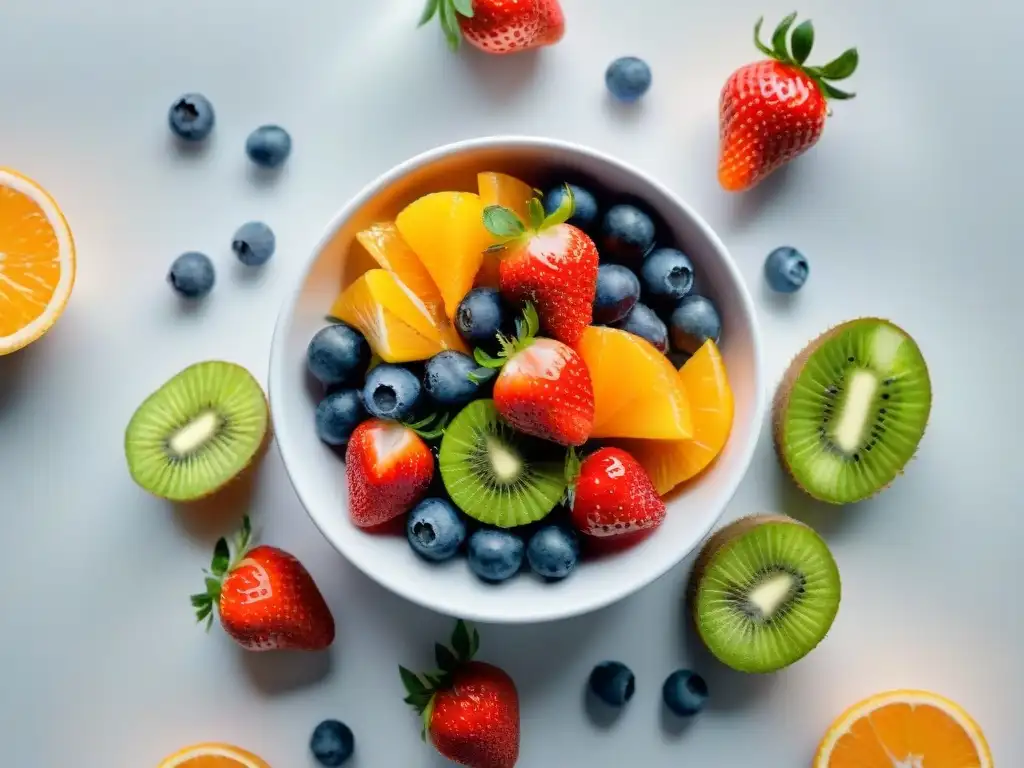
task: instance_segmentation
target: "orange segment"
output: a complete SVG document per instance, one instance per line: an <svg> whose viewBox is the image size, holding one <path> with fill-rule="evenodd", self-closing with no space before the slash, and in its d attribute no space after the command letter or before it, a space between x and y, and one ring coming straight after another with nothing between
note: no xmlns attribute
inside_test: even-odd
<svg viewBox="0 0 1024 768"><path fill-rule="evenodd" d="M626 437L669 440L689 439L693 432L691 414L686 392L676 371L667 358L648 342L628 332L605 327L589 327L584 332L576 348L590 370L595 396L595 422L592 437Z"/></svg>
<svg viewBox="0 0 1024 768"><path fill-rule="evenodd" d="M396 363L427 359L446 348L441 332L433 323L423 304L395 276L383 269L368 270L337 299L329 313L358 329L363 333L374 352L386 362Z"/></svg>
<svg viewBox="0 0 1024 768"><path fill-rule="evenodd" d="M529 221L528 202L538 194L526 183L512 176L494 172L478 173L478 190L484 207L498 205L509 209L516 213L524 223ZM483 263L475 281L477 285L498 288L500 257L495 254L485 254Z"/></svg>
<svg viewBox="0 0 1024 768"><path fill-rule="evenodd" d="M254 754L228 744L206 743L192 746L181 750L166 758L159 764L158 768L270 768L269 764Z"/></svg>
<svg viewBox="0 0 1024 768"><path fill-rule="evenodd" d="M403 239L393 221L376 224L357 234L357 239L376 262L384 269L394 274L422 303L432 323L438 330L441 340L446 347L466 352L467 348L450 322L445 312L443 298L433 279L418 257Z"/></svg>
<svg viewBox="0 0 1024 768"><path fill-rule="evenodd" d="M417 255L439 289L449 318L453 317L461 300L471 288L482 263L484 251L495 241L483 225L483 203L478 195L464 192L439 192L422 197L403 210L396 219L396 225L404 240Z"/></svg>
<svg viewBox="0 0 1024 768"><path fill-rule="evenodd" d="M75 254L72 236L65 220L54 200L34 182L11 170L0 169L0 357L29 345L50 329L62 313L71 292L75 275Z"/></svg>
<svg viewBox="0 0 1024 768"><path fill-rule="evenodd" d="M633 455L647 471L659 493L664 494L703 471L718 455L726 444L732 427L734 412L734 402L724 363L717 346L709 339L681 368L678 375L687 394L693 423L692 439L681 441L623 441L622 447Z"/></svg>
<svg viewBox="0 0 1024 768"><path fill-rule="evenodd" d="M935 768L993 768L992 756L979 726L963 709L953 702L930 692L904 690L880 694L854 705L835 721L823 740L814 761L814 768L890 768L901 765Z"/></svg>

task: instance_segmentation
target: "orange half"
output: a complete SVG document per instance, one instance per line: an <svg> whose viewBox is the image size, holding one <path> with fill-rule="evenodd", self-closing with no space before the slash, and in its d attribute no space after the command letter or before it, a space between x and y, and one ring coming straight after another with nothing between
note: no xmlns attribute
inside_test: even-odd
<svg viewBox="0 0 1024 768"><path fill-rule="evenodd" d="M232 745L217 743L204 743L185 748L166 758L159 764L158 768L270 768L269 764L253 754Z"/></svg>
<svg viewBox="0 0 1024 768"><path fill-rule="evenodd" d="M876 695L853 706L835 721L820 745L813 764L814 768L892 768L896 766L923 766L927 768L993 768L991 753L979 726L959 705L938 695L924 691L900 690Z"/></svg>
<svg viewBox="0 0 1024 768"><path fill-rule="evenodd" d="M62 314L74 284L76 263L74 245L70 230L58 206L48 193L33 181L9 169L0 169L0 357L29 345L46 333Z"/></svg>
<svg viewBox="0 0 1024 768"><path fill-rule="evenodd" d="M712 463L727 443L734 419L734 400L723 359L714 341L708 340L681 368L678 375L689 399L693 428L692 438L683 441L637 440L622 441L622 447L633 455L646 470L659 494L664 495L680 484L698 475Z"/></svg>

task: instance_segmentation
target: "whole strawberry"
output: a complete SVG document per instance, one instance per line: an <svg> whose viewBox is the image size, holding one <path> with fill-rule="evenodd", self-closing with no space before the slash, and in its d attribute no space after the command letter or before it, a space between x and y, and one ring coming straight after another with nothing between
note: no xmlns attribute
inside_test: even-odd
<svg viewBox="0 0 1024 768"><path fill-rule="evenodd" d="M199 621L211 626L215 608L225 631L243 648L254 652L278 649L321 650L331 645L335 636L335 625L331 612L311 576L295 557L270 545L251 548L251 525L247 516L232 548L224 537L216 543L211 569L207 572L205 592L192 595L191 601Z"/></svg>
<svg viewBox="0 0 1024 768"><path fill-rule="evenodd" d="M357 427L350 438L345 456L350 518L357 527L370 528L382 525L406 513L424 497L434 475L434 455L420 434L430 438L440 433L417 433L417 425L406 426L400 423L371 418Z"/></svg>
<svg viewBox="0 0 1024 768"><path fill-rule="evenodd" d="M408 694L404 700L423 717L423 734L442 756L458 764L475 768L513 768L519 759L520 723L518 693L513 680L501 669L489 664L471 660L479 648L479 636L475 629L471 631L460 619L454 630L450 648L437 644L434 649L439 672L419 676L403 667L399 667L401 678Z"/></svg>
<svg viewBox="0 0 1024 768"><path fill-rule="evenodd" d="M585 328L591 324L599 264L597 247L588 235L580 229L565 222L573 215L575 204L571 188L567 187L559 208L546 217L541 200L535 199L529 203L530 219L528 226L511 210L498 206L491 206L484 210L484 225L500 242L491 249L500 253L499 279L501 294L512 303L531 302L537 307L543 329L557 340L572 345L578 341Z"/></svg>
<svg viewBox="0 0 1024 768"><path fill-rule="evenodd" d="M858 51L853 47L825 66L816 67L805 65L814 43L814 28L809 20L800 24L789 34L796 17L795 13L784 18L773 34L771 49L760 41L761 18L755 26L755 45L770 58L744 66L733 73L722 90L720 101L720 154L718 172L720 184L728 191L741 191L751 188L787 162L811 148L821 136L829 110L827 99L844 100L854 96L835 87L832 82L850 77L858 65Z"/></svg>
<svg viewBox="0 0 1024 768"><path fill-rule="evenodd" d="M661 525L666 515L666 507L642 466L627 452L618 448L605 447L588 456L581 462L571 497L571 521L580 532L595 538L609 538L628 537L650 531Z"/></svg>
<svg viewBox="0 0 1024 768"><path fill-rule="evenodd" d="M469 375L476 381L483 381L500 368L501 372L494 384L493 397L496 409L507 422L520 432L567 446L583 445L593 429L595 410L593 387L588 368L577 352L562 342L546 338L537 338L539 320L533 304L527 303L522 317L516 320L517 336L513 339L498 335L501 350L497 359L478 348L474 354L481 367Z"/></svg>
<svg viewBox="0 0 1024 768"><path fill-rule="evenodd" d="M559 0L429 0L420 21L421 27L438 15L451 49L457 49L463 37L472 45L490 54L507 54L555 44L564 36L565 22Z"/></svg>

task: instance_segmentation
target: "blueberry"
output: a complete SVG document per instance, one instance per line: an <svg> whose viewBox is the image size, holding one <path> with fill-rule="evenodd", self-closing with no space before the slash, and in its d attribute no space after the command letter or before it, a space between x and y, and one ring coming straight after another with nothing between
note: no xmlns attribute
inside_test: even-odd
<svg viewBox="0 0 1024 768"><path fill-rule="evenodd" d="M353 389L346 389L330 393L320 402L316 410L316 427L319 438L327 444L337 446L346 444L355 428L368 417L360 391Z"/></svg>
<svg viewBox="0 0 1024 768"><path fill-rule="evenodd" d="M602 222L601 244L600 253L604 259L630 266L639 267L643 259L655 244L655 226L651 217L635 206L620 203L607 211Z"/></svg>
<svg viewBox="0 0 1024 768"><path fill-rule="evenodd" d="M593 323L598 324L609 324L617 322L625 317L638 301L640 293L640 281L634 273L624 266L613 264L606 264L599 266L593 310Z"/></svg>
<svg viewBox="0 0 1024 768"><path fill-rule="evenodd" d="M353 382L365 371L371 356L369 345L361 333L347 325L339 323L322 329L314 335L307 348L307 365L313 376L326 386L334 386Z"/></svg>
<svg viewBox="0 0 1024 768"><path fill-rule="evenodd" d="M502 330L506 323L506 310L498 291L492 288L476 288L469 292L458 306L455 317L456 327L463 339L474 344L492 344L498 332Z"/></svg>
<svg viewBox="0 0 1024 768"><path fill-rule="evenodd" d="M704 679L699 675L688 670L676 670L664 682L662 691L664 703L670 711L681 717L693 716L702 710L708 698L708 688Z"/></svg>
<svg viewBox="0 0 1024 768"><path fill-rule="evenodd" d="M502 582L514 576L521 568L524 555L524 545L522 539L508 531L495 529L478 529L468 540L468 563L471 570L481 579L488 582Z"/></svg>
<svg viewBox="0 0 1024 768"><path fill-rule="evenodd" d="M805 257L797 250L791 247L780 247L771 252L766 260L764 268L765 276L768 283L773 290L784 293L791 293L800 289L806 281L809 273L809 265Z"/></svg>
<svg viewBox="0 0 1024 768"><path fill-rule="evenodd" d="M316 727L311 737L310 748L315 758L319 764L333 768L343 765L353 755L355 746L354 736L350 728L337 720L325 720Z"/></svg>
<svg viewBox="0 0 1024 768"><path fill-rule="evenodd" d="M470 374L479 367L473 358L456 351L448 350L436 355L427 362L425 367L424 382L426 391L437 404L444 406L459 406L467 404L481 392L481 385L470 379Z"/></svg>
<svg viewBox="0 0 1024 768"><path fill-rule="evenodd" d="M703 296L694 294L684 298L673 312L670 319L670 330L673 347L678 351L693 355L709 338L717 344L721 333L721 321L719 315L712 302Z"/></svg>
<svg viewBox="0 0 1024 768"><path fill-rule="evenodd" d="M681 251L670 248L658 248L650 253L644 261L641 271L643 286L648 301L657 306L668 304L675 305L692 290L694 279L693 263Z"/></svg>
<svg viewBox="0 0 1024 768"><path fill-rule="evenodd" d="M264 125L253 131L247 138L245 149L250 159L259 166L267 168L276 168L286 161L291 151L292 144L291 137L285 129L275 125Z"/></svg>
<svg viewBox="0 0 1024 768"><path fill-rule="evenodd" d="M275 236L271 228L263 222L253 221L245 224L237 230L232 239L232 249L241 263L250 266L260 266L266 263L274 253L276 242Z"/></svg>
<svg viewBox="0 0 1024 768"><path fill-rule="evenodd" d="M549 215L559 208L565 196L566 186L572 191L574 202L574 212L568 223L587 231L592 230L598 219L598 202L594 195L586 189L573 184L562 184L552 189L546 193L543 199L544 210Z"/></svg>
<svg viewBox="0 0 1024 768"><path fill-rule="evenodd" d="M567 527L556 525L544 525L537 530L529 540L526 556L530 566L537 575L550 579L561 579L567 577L575 567L580 551L579 542L575 531Z"/></svg>
<svg viewBox="0 0 1024 768"><path fill-rule="evenodd" d="M190 93L181 97L173 103L169 110L168 119L170 129L180 138L186 141L195 142L204 140L211 132L215 123L215 115L212 105L208 99L200 94Z"/></svg>
<svg viewBox="0 0 1024 768"><path fill-rule="evenodd" d="M607 661L599 664L592 670L589 679L589 685L590 689L598 699L613 707L620 707L626 704L632 697L635 691L635 679L631 670L621 662Z"/></svg>
<svg viewBox="0 0 1024 768"><path fill-rule="evenodd" d="M610 64L606 72L606 84L611 93L618 99L625 102L634 102L644 95L649 89L652 83L652 73L648 63L636 57L629 56L617 59Z"/></svg>
<svg viewBox="0 0 1024 768"><path fill-rule="evenodd" d="M168 275L168 279L173 288L181 295L191 299L203 297L211 291L215 282L215 272L212 261L204 254L197 252L188 252L181 255L173 262Z"/></svg>
<svg viewBox="0 0 1024 768"><path fill-rule="evenodd" d="M665 324L652 309L642 303L637 303L621 322L617 323L615 327L645 339L663 353L667 353L669 346L668 342L669 336L668 329Z"/></svg>
<svg viewBox="0 0 1024 768"><path fill-rule="evenodd" d="M367 410L376 417L398 421L406 421L413 415L421 397L422 388L419 378L409 370L394 364L382 363L368 373L363 391L363 398Z"/></svg>
<svg viewBox="0 0 1024 768"><path fill-rule="evenodd" d="M458 552L467 535L466 525L450 502L437 498L427 498L420 502L411 512L407 521L407 536L412 549L425 559L438 562L450 559Z"/></svg>

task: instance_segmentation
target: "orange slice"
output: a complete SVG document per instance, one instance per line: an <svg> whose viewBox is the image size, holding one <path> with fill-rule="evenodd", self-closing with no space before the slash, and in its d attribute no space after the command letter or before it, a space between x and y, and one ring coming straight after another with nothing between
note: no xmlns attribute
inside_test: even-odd
<svg viewBox="0 0 1024 768"><path fill-rule="evenodd" d="M993 768L993 758L978 724L956 703L935 694L923 691L901 690L876 695L853 706L835 721L820 745L813 764L814 768L891 768L898 766L933 768Z"/></svg>
<svg viewBox="0 0 1024 768"><path fill-rule="evenodd" d="M446 347L465 352L467 348L450 322L445 312L443 298L433 279L418 257L403 239L394 222L386 222L376 224L357 234L357 240L382 268L394 274L423 304Z"/></svg>
<svg viewBox="0 0 1024 768"><path fill-rule="evenodd" d="M394 363L427 359L448 348L441 330L437 328L423 303L400 281L391 273L382 269L371 269L345 290L332 307L330 314L358 329L363 333L374 352L384 361Z"/></svg>
<svg viewBox="0 0 1024 768"><path fill-rule="evenodd" d="M397 216L396 225L404 240L416 254L441 292L448 317L453 318L459 303L472 287L483 260L484 251L494 242L494 238L485 228L483 222L483 204L479 195L463 192L440 192L425 196L412 203Z"/></svg>
<svg viewBox="0 0 1024 768"><path fill-rule="evenodd" d="M723 359L714 341L709 340L683 365L678 374L688 397L693 425L692 439L682 441L638 440L623 441L622 447L633 455L647 471L659 493L663 495L682 483L696 476L712 463L727 443L734 417L734 402Z"/></svg>
<svg viewBox="0 0 1024 768"><path fill-rule="evenodd" d="M595 400L595 422L591 437L625 437L668 440L689 439L694 433L687 394L677 372L668 359L646 340L622 330L594 326L585 330L576 348L588 367L593 384Z"/></svg>
<svg viewBox="0 0 1024 768"><path fill-rule="evenodd" d="M269 764L253 754L239 748L227 744L213 743L204 743L185 748L166 758L159 764L158 768L270 768Z"/></svg>
<svg viewBox="0 0 1024 768"><path fill-rule="evenodd" d="M45 190L29 179L9 169L0 169L0 356L8 354L26 346L44 335L62 314L73 287L76 267L74 244L70 230L58 206Z"/></svg>
<svg viewBox="0 0 1024 768"><path fill-rule="evenodd" d="M529 221L528 202L538 195L528 184L512 176L495 172L478 173L478 191L484 207L498 205L507 208L517 214L524 223ZM497 288L499 287L499 273L500 257L496 254L485 254L483 263L475 281L476 285Z"/></svg>

